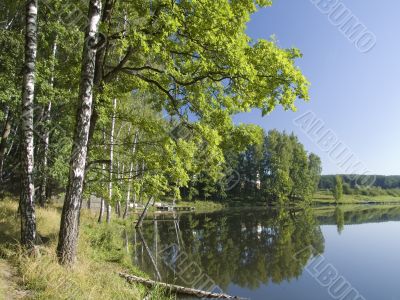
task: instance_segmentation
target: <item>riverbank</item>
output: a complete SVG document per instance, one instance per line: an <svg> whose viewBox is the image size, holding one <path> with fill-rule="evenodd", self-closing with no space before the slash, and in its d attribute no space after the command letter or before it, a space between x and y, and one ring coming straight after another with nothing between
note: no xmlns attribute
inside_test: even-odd
<svg viewBox="0 0 400 300"><path fill-rule="evenodd" d="M356 204L400 204L400 196L381 195L377 196L354 195L350 195L344 194L342 199L337 203L341 205ZM333 196L332 193L319 191L314 195L313 200L313 205L336 205L336 201Z"/></svg>
<svg viewBox="0 0 400 300"><path fill-rule="evenodd" d="M322 191L318 191L314 196L311 203L313 207L325 206L348 205L400 205L400 196L381 195L377 196L351 195L344 194L341 200L337 203L331 192ZM179 206L185 206L194 207L196 212L205 212L216 211L228 208L242 208L265 207L265 201L259 200L255 200L250 198L246 199L241 199L231 199L223 202L219 201L182 201L177 204Z"/></svg>
<svg viewBox="0 0 400 300"><path fill-rule="evenodd" d="M142 299L149 295L152 299L167 299L160 290L149 290L141 285L129 284L123 279L118 276L118 272L126 272L140 276L147 277L131 264L129 238L130 230L132 230L132 219L126 221L115 219L109 224L98 224L95 214L87 210L82 210L77 264L71 270L58 265L55 253L59 227L61 207L37 208L37 225L39 240L35 257L24 255L19 245L19 218L17 214L17 201L0 201L0 258L4 259L14 269L18 278L18 289L26 291L35 299Z"/></svg>
<svg viewBox="0 0 400 300"><path fill-rule="evenodd" d="M228 207L227 203L218 202L210 201L200 201L196 200L198 201L181 201L177 203L177 206L182 207L193 207L195 210L195 212L204 212L220 210Z"/></svg>

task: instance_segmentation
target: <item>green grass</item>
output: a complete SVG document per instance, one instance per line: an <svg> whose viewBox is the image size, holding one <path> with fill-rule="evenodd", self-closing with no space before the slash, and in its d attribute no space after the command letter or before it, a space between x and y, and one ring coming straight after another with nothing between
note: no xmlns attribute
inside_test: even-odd
<svg viewBox="0 0 400 300"><path fill-rule="evenodd" d="M178 206L190 206L195 207L196 211L202 212L203 211L213 211L231 207L252 207L265 206L265 202L261 200L255 200L251 198L246 199L238 198L233 198L224 202L204 201L196 201L188 202L182 201L178 203ZM343 197L338 204L348 205L352 204L356 205L365 204L375 204L377 205L382 204L386 205L391 204L395 205L400 204L400 196L384 195L375 196L359 195L350 195L344 194ZM331 192L325 191L318 191L314 196L312 202L313 206L336 205L336 202Z"/></svg>
<svg viewBox="0 0 400 300"><path fill-rule="evenodd" d="M129 221L115 220L110 224L97 224L97 217L87 210L82 210L78 255L78 261L72 269L59 266L55 253L60 219L60 208L54 207L43 209L37 208L37 227L40 235L51 239L47 244L38 246L37 256L26 256L18 244L19 234L19 218L16 213L17 209L17 201L0 201L0 257L6 260L17 269L20 280L19 284L21 288L29 290L32 294L34 299L141 299L150 294L152 299L172 299L165 296L160 289L150 290L140 285L130 285L116 273L121 271L144 277L147 277L133 266L130 259L130 250L123 241L124 231L132 227Z"/></svg>
<svg viewBox="0 0 400 300"><path fill-rule="evenodd" d="M377 196L355 195L348 195L344 194L342 199L339 202L339 204L366 204L370 203L379 204L400 204L400 196L381 195ZM313 200L313 204L320 205L332 205L337 204L331 192L319 191L314 196Z"/></svg>
<svg viewBox="0 0 400 300"><path fill-rule="evenodd" d="M208 201L201 201L195 200L197 201L181 201L177 203L177 206L186 207L194 207L196 211L200 212L205 211L214 211L224 209L226 206L226 204L218 202Z"/></svg>

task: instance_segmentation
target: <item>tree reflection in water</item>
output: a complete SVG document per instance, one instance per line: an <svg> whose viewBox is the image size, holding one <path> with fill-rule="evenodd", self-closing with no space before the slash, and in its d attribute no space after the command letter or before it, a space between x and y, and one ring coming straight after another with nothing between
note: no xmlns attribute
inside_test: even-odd
<svg viewBox="0 0 400 300"><path fill-rule="evenodd" d="M156 278L160 276L167 282L185 285L190 284L194 287L201 287L206 275L213 280L220 287L225 290L230 283L255 290L260 284L277 283L299 277L311 256L322 253L324 249L324 239L317 221L311 210L281 210L239 211L220 212L207 214L184 214L179 216L179 220L175 220L176 215L159 216L151 222L147 221L142 230L135 238L134 262L139 263L144 271Z"/></svg>

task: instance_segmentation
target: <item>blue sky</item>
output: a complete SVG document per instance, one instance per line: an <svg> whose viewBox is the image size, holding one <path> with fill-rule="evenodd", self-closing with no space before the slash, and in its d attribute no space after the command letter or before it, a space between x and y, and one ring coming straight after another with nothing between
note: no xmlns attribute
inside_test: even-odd
<svg viewBox="0 0 400 300"><path fill-rule="evenodd" d="M337 136L337 140L346 145L355 160L359 161L365 173L382 174L400 174L400 20L399 16L400 0L367 1L363 0L342 0L343 5L367 27L377 38L376 45L370 52L360 53L354 44L349 41L336 26L332 25L327 15L322 14L311 0L275 0L272 7L262 9L253 16L246 32L254 39L269 38L273 33L277 38L281 47L298 47L305 56L297 62L311 83L311 100L307 103L296 102L299 110L295 113L278 109L268 116L264 117L257 111L236 116L235 122L259 124L267 130L273 128L295 132L308 151L318 154L323 161L323 174L342 173L354 173L340 166L339 160L333 158L320 147L316 139L311 138L300 128L293 123L294 119L309 111L317 118L324 122L324 130L330 130Z"/></svg>

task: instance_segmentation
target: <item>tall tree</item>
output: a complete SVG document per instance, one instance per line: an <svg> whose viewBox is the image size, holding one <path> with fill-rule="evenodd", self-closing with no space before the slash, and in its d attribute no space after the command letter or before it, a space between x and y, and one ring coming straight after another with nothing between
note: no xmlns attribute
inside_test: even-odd
<svg viewBox="0 0 400 300"><path fill-rule="evenodd" d="M343 195L343 180L341 176L340 175L336 175L338 176L335 176L335 185L332 191L334 197L337 203L338 202L341 200L341 199Z"/></svg>
<svg viewBox="0 0 400 300"><path fill-rule="evenodd" d="M292 134L288 137L292 148L292 161L290 169L290 178L292 182L292 188L289 197L292 202L296 202L297 201L301 202L308 201L311 199L312 192L311 188L312 184L310 180L308 161L308 157L303 145L298 141L297 137Z"/></svg>
<svg viewBox="0 0 400 300"><path fill-rule="evenodd" d="M109 157L110 155L109 174L108 196L106 215L106 219L107 223L109 223L111 219L111 204L113 200L113 175L114 153L114 144L115 122L115 115L117 107L117 101L114 97L113 102L113 106L111 122L110 140Z"/></svg>
<svg viewBox="0 0 400 300"><path fill-rule="evenodd" d="M290 203L305 203L311 200L319 181L321 170L321 165L320 158L314 154L308 155L303 146L294 134L288 135L285 133L281 133L276 130L271 130L265 138L265 143L263 151L262 176L261 189L267 197L267 201L277 202L281 204Z"/></svg>
<svg viewBox="0 0 400 300"><path fill-rule="evenodd" d="M83 52L79 98L79 106L76 123L74 139L71 156L70 165L69 178L62 213L57 253L60 263L65 264L73 264L76 259L76 253L78 240L80 211L81 205L87 153L87 148L92 111L93 93L93 88L95 68L95 62L98 45L98 34L102 5L101 0L92 0L89 2L88 23L85 34L85 40Z"/></svg>
<svg viewBox="0 0 400 300"><path fill-rule="evenodd" d="M322 169L320 157L313 153L310 153L308 157L308 165L309 173L311 184L311 193L315 193L318 188L319 183L320 181Z"/></svg>
<svg viewBox="0 0 400 300"><path fill-rule="evenodd" d="M132 184L133 170L134 166L134 162L132 161L131 160L130 165L129 173L128 184L126 199L125 208L123 216L124 220L127 216L129 211L130 204L130 200ZM136 131L134 137L132 151L132 155L135 155L137 143L138 143L138 139L139 135L138 131ZM136 199L136 191L134 191L134 199ZM130 129L129 132L130 134Z"/></svg>
<svg viewBox="0 0 400 300"><path fill-rule="evenodd" d="M33 179L34 157L33 130L33 113L35 86L35 74L37 47L37 32L38 26L37 22L38 8L37 0L26 0L25 31L25 57L23 81L21 124L22 140L21 156L22 168L21 180L22 180L20 203L21 223L21 241L23 246L32 249L34 246L36 235L35 203L34 196L35 191Z"/></svg>
<svg viewBox="0 0 400 300"><path fill-rule="evenodd" d="M292 146L289 139L286 134L282 134L276 130L271 130L265 138L264 168L263 181L263 189L266 195L268 201L276 202L283 204L287 199L293 186L290 176L290 172L293 156Z"/></svg>
<svg viewBox="0 0 400 300"><path fill-rule="evenodd" d="M98 223L101 223L103 219L105 205L106 205L104 198L105 198L103 194L101 192L100 194L100 207L99 212ZM102 139L104 146L104 152L108 151L107 150L106 143L105 129L103 127L102 134ZM102 164L101 177L104 177L106 172L106 164L103 162Z"/></svg>

